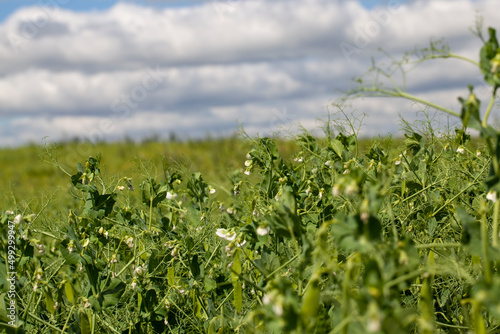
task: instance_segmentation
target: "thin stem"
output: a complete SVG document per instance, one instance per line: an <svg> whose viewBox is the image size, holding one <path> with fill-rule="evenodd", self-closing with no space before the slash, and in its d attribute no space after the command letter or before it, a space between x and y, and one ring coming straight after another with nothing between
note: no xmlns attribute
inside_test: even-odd
<svg viewBox="0 0 500 334"><path fill-rule="evenodd" d="M483 128L487 126L487 121L494 104L496 97L496 92L498 88L498 86L495 86L488 106L486 110L484 118L482 124Z"/></svg>
<svg viewBox="0 0 500 334"><path fill-rule="evenodd" d="M493 275L489 257L489 245L488 228L488 224L486 216L486 210L485 203L483 202L481 210L482 211L481 216L481 236L482 242L483 260L485 279L487 284L489 285L493 283Z"/></svg>
<svg viewBox="0 0 500 334"><path fill-rule="evenodd" d="M495 248L496 247L498 246L499 228L499 221L500 205L500 201L496 201L494 205L493 221L492 238L492 244Z"/></svg>
<svg viewBox="0 0 500 334"><path fill-rule="evenodd" d="M447 108L441 106L429 101L422 99L418 97L399 90L392 91L390 90L376 88L370 89L365 88L361 91L379 93L388 97L401 97L407 99L424 104L428 106L445 112L451 115L457 117L461 115Z"/></svg>
<svg viewBox="0 0 500 334"><path fill-rule="evenodd" d="M454 58L466 61L470 63L479 67L480 65L479 63L469 58L455 54L451 53L448 54L450 58Z"/></svg>
<svg viewBox="0 0 500 334"><path fill-rule="evenodd" d="M64 331L56 327L42 319L38 317L34 314L30 312L28 312L28 315L32 318L34 319L55 331L59 332L64 334Z"/></svg>

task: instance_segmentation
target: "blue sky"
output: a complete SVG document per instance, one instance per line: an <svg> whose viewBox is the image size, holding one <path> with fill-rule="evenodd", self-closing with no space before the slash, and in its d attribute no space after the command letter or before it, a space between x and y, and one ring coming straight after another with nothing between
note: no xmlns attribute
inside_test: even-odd
<svg viewBox="0 0 500 334"><path fill-rule="evenodd" d="M119 1L101 0L0 0L0 22L5 20L10 15L19 8L27 6L36 6L56 3L59 7L75 11L80 11L103 10L108 9L114 5ZM188 6L202 2L198 0L163 0L137 1L129 0L124 2L133 3L163 8L168 7L173 7Z"/></svg>
<svg viewBox="0 0 500 334"><path fill-rule="evenodd" d="M51 4L56 3L62 8L77 11L103 10L111 7L118 1L100 0L0 0L0 22L4 21L6 18L19 8L27 6L36 6L42 4ZM138 1L128 0L123 2L134 3L149 6L153 6L161 8L191 6L203 2L203 0L162 0ZM367 8L371 8L379 4L385 3L387 1L365 0L359 1ZM237 0L219 0L229 3L239 1Z"/></svg>
<svg viewBox="0 0 500 334"><path fill-rule="evenodd" d="M333 104L339 97L338 91L349 89L352 79L369 69L373 57L381 59L380 47L397 60L405 51L428 45L430 38L445 38L455 53L477 60L480 43L469 31L478 13L484 16L485 26L495 26L500 20L497 0L434 0L400 1L367 1L319 0L241 0L173 1L151 0L134 2L61 0L21 1L0 0L0 19L10 17L0 23L0 147L43 142L44 136L54 141L76 138L95 141L129 138L139 139L156 135L167 138L172 134L184 138L234 134L241 125L248 134L269 135L281 130L292 131L300 126L312 130L337 111ZM490 93L481 83L481 73L472 65L449 60L432 62L411 71L406 79L409 92L458 111L457 96L466 96L468 82L478 86L477 96L486 102ZM353 101L347 112L366 113L360 134L370 136L399 132L400 115L411 122L424 107L403 101L375 99ZM56 9L41 9L38 5L51 1L60 4ZM492 116L500 116L496 108Z"/></svg>

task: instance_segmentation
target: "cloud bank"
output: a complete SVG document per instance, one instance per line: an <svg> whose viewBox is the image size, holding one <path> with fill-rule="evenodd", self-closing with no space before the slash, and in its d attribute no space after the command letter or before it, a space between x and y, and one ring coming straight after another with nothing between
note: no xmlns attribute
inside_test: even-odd
<svg viewBox="0 0 500 334"><path fill-rule="evenodd" d="M36 6L21 8L0 25L0 147L41 141L46 135L53 141L77 137L90 140L112 140L126 137L139 139L155 135L167 137L173 133L182 138L232 134L241 123L248 133L266 135L280 128L290 129L299 124L312 129L334 109L331 104L338 95L335 91L348 89L351 78L358 76L369 68L372 57L381 57L376 49L381 48L396 57L416 46L426 46L431 38L445 37L454 52L475 59L482 42L468 31L474 23L476 12L484 16L485 25L500 23L497 0L421 1L388 1L369 9L354 1L310 0L240 0L208 1L185 7L161 8L131 3L118 3L108 10L76 12L65 9L63 0L58 0L49 7ZM458 110L457 95L467 95L466 83L480 83L481 76L473 66L453 60L434 62L409 73L408 90ZM398 131L398 113L411 119L419 108L407 102L372 99L356 102L352 108L368 115L364 120L363 133L368 135L383 134Z"/></svg>

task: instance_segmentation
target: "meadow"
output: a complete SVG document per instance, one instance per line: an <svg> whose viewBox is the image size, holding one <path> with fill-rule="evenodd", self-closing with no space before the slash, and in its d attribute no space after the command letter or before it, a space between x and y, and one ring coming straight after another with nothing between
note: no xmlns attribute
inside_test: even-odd
<svg viewBox="0 0 500 334"><path fill-rule="evenodd" d="M0 150L2 170L1 225L0 328L7 333L463 333L500 333L500 249L499 245L500 133L487 122L500 84L500 50L493 28L480 53L479 67L492 91L491 99L484 111L471 86L469 97L459 99L462 109L460 114L415 97L398 88L362 82L351 96L395 96L415 101L456 117L460 122L456 128L438 132L430 122L420 126L404 123L404 139L378 138L362 141L348 119L346 128L326 121L323 136L312 136L307 130L284 139L262 137L180 142L62 143ZM431 44L417 61L455 57L450 51ZM481 137L471 141L468 129L479 132ZM376 66L369 73L389 73Z"/></svg>

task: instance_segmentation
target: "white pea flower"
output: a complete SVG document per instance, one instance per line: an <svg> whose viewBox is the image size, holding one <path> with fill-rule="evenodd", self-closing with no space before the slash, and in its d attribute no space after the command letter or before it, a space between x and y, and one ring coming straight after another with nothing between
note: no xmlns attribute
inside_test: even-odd
<svg viewBox="0 0 500 334"><path fill-rule="evenodd" d="M232 248L231 245L229 245L225 247L225 250L227 257L230 257L232 252Z"/></svg>
<svg viewBox="0 0 500 334"><path fill-rule="evenodd" d="M169 190L166 195L166 199L170 200L176 198L177 196L177 194L173 193L172 194Z"/></svg>
<svg viewBox="0 0 500 334"><path fill-rule="evenodd" d="M84 305L84 308L89 308L91 305L88 299L86 299L86 301Z"/></svg>
<svg viewBox="0 0 500 334"><path fill-rule="evenodd" d="M122 191L126 188L123 186L119 186L116 188L120 191Z"/></svg>
<svg viewBox="0 0 500 334"><path fill-rule="evenodd" d="M486 198L489 200L495 203L497 201L498 197L498 195L496 191L492 190L491 190L487 193Z"/></svg>
<svg viewBox="0 0 500 334"><path fill-rule="evenodd" d="M223 228L221 228L216 230L216 235L222 239L229 241L233 241L236 237L236 233L234 232L229 231Z"/></svg>
<svg viewBox="0 0 500 334"><path fill-rule="evenodd" d="M262 299L263 304L266 305L270 304L272 302L272 298L270 294L265 294Z"/></svg>
<svg viewBox="0 0 500 334"><path fill-rule="evenodd" d="M460 147L457 148L456 152L460 154L464 154L465 153L465 149L464 148L460 146Z"/></svg>
<svg viewBox="0 0 500 334"><path fill-rule="evenodd" d="M129 237L127 238L126 238L125 242L129 248L133 248L134 246L133 241L134 241L133 237Z"/></svg>
<svg viewBox="0 0 500 334"><path fill-rule="evenodd" d="M45 252L45 247L44 245L40 243L41 244L37 244L38 253L40 254L44 254Z"/></svg>
<svg viewBox="0 0 500 334"><path fill-rule="evenodd" d="M478 158L481 157L482 153L480 150L477 150L476 153L476 155Z"/></svg>
<svg viewBox="0 0 500 334"><path fill-rule="evenodd" d="M131 284L131 287L134 291L136 289L137 283L135 279L134 279Z"/></svg>
<svg viewBox="0 0 500 334"><path fill-rule="evenodd" d="M11 210L7 210L5 213L8 215L12 215L15 213Z"/></svg>
<svg viewBox="0 0 500 334"><path fill-rule="evenodd" d="M256 231L256 233L260 236L264 236L269 234L270 232L270 227L268 226L259 226Z"/></svg>
<svg viewBox="0 0 500 334"><path fill-rule="evenodd" d="M335 184L332 189L332 195L335 196L335 197L340 195L341 194L341 190L342 190L340 185L336 184Z"/></svg>
<svg viewBox="0 0 500 334"><path fill-rule="evenodd" d="M245 176L246 175L250 175L251 173L251 171L247 169L247 170L244 171Z"/></svg>
<svg viewBox="0 0 500 334"><path fill-rule="evenodd" d="M277 304L273 305L273 310L277 316L282 316L283 314L283 307L282 303L275 303Z"/></svg>
<svg viewBox="0 0 500 334"><path fill-rule="evenodd" d="M329 160L325 162L325 165L331 168L332 166L332 162L333 161Z"/></svg>
<svg viewBox="0 0 500 334"><path fill-rule="evenodd" d="M145 270L144 269L142 266L139 266L135 268L134 273L134 274L138 276L142 276L143 275Z"/></svg>
<svg viewBox="0 0 500 334"><path fill-rule="evenodd" d="M209 192L210 194L214 194L216 191L213 187L209 186Z"/></svg>
<svg viewBox="0 0 500 334"><path fill-rule="evenodd" d="M252 160L246 160L244 164L245 164L246 167L250 167L252 164Z"/></svg>
<svg viewBox="0 0 500 334"><path fill-rule="evenodd" d="M15 225L17 225L23 222L23 218L21 214L17 214L19 215L16 215L13 221Z"/></svg>

